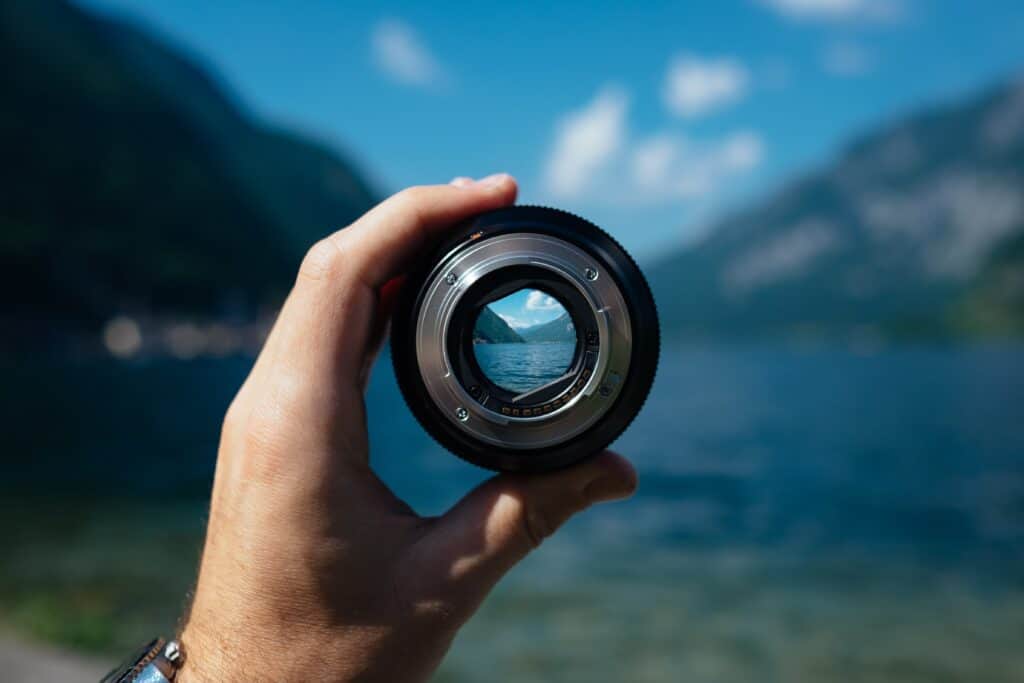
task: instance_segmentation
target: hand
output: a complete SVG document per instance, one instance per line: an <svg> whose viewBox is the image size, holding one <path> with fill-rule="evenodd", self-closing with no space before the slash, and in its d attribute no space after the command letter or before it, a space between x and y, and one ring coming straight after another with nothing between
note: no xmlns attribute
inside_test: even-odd
<svg viewBox="0 0 1024 683"><path fill-rule="evenodd" d="M181 637L187 661L178 678L181 683L251 681L423 681L435 670L457 631L502 576L570 516L593 503L628 496L635 487L635 472L623 458L607 452L569 469L536 477L499 475L474 490L441 518L421 518L392 494L371 469L363 392L372 363L384 339L397 280L410 262L448 228L477 213L513 203L517 191L514 179L501 174L476 182L459 178L450 185L409 188L386 200L349 227L315 244L304 260L294 286L257 361L226 414L219 449L205 548L190 614Z"/></svg>

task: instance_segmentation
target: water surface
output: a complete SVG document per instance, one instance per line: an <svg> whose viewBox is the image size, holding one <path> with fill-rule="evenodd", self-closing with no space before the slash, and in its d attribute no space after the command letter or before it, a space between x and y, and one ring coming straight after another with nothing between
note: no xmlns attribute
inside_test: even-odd
<svg viewBox="0 0 1024 683"><path fill-rule="evenodd" d="M483 343L474 345L475 356L480 367L490 380L499 386L514 392L525 392L548 383L564 375L572 361L575 349L575 343L558 342L554 343L507 343L491 344Z"/></svg>
<svg viewBox="0 0 1024 683"><path fill-rule="evenodd" d="M642 484L633 500L597 508L572 521L510 575L457 640L438 681L524 680L535 681L1020 681L1024 658L1024 348L899 348L864 357L841 349L667 349L646 408L616 446L636 463ZM43 368L9 363L1 396L7 434L0 514L0 621L46 639L109 652L172 626L193 571L222 411L248 368L249 360L68 364ZM424 514L440 514L487 474L448 455L424 434L405 408L385 359L375 372L368 395L373 465L396 492Z"/></svg>

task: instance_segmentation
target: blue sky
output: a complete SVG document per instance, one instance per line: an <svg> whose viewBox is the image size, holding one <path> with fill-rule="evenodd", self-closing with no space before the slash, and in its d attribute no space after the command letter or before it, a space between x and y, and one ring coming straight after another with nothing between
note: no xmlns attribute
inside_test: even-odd
<svg viewBox="0 0 1024 683"><path fill-rule="evenodd" d="M307 1L82 0L89 6L136 18L215 69L243 104L263 118L322 140L353 158L382 191L499 171L510 171L521 181L521 202L554 205L579 213L605 227L644 263L704 234L717 216L780 187L795 175L824 164L858 133L929 104L964 96L1024 70L1024 2L1004 0L732 0L636 3L371 3Z"/></svg>
<svg viewBox="0 0 1024 683"><path fill-rule="evenodd" d="M557 318L566 312L565 308L554 298L538 290L524 289L518 291L490 304L489 307L512 327L516 329L524 328L548 322Z"/></svg>

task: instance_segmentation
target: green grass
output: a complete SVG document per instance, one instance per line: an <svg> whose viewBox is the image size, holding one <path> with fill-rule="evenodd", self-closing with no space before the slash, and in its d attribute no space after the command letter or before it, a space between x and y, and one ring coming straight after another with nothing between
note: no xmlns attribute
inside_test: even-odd
<svg viewBox="0 0 1024 683"><path fill-rule="evenodd" d="M0 618L18 632L33 639L93 653L114 654L130 649L149 636L174 630L195 574L202 533L205 504L197 502L153 506L140 501L124 501L114 497L104 500L4 497L0 527L0 547L6 549L0 557Z"/></svg>

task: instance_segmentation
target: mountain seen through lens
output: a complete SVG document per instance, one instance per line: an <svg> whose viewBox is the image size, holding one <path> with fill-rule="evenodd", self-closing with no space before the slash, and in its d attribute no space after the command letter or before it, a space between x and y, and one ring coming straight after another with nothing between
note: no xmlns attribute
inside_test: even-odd
<svg viewBox="0 0 1024 683"><path fill-rule="evenodd" d="M524 288L490 304L480 312L474 327L474 352L481 369L495 385L513 392L527 392L553 381L565 374L572 361L576 344L576 334L571 318L562 304L554 297L540 290Z"/></svg>

